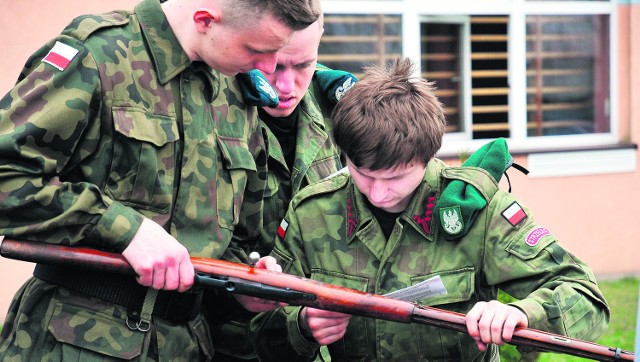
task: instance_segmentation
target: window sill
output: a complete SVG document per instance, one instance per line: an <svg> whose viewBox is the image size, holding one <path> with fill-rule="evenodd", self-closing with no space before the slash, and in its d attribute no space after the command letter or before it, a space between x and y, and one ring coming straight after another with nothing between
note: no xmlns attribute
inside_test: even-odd
<svg viewBox="0 0 640 362"><path fill-rule="evenodd" d="M529 177L552 177L575 176L621 173L632 173L637 171L637 144L617 144L616 145L575 148L568 149L564 148L529 151L521 150L510 152L514 156L527 156L526 168L530 171ZM458 159L458 155L446 154L437 156L442 159Z"/></svg>

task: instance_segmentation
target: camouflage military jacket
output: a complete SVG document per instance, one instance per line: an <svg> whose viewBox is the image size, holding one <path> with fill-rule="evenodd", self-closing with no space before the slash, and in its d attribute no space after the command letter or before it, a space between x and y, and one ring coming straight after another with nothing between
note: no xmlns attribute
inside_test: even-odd
<svg viewBox="0 0 640 362"><path fill-rule="evenodd" d="M16 86L0 102L0 234L49 242L70 244L85 243L120 251L125 249L145 216L165 227L196 256L218 258L230 243L234 229L245 216L260 208L264 183L256 175L256 161L264 151L263 141L257 131L257 109L244 105L234 77L223 76L202 63L190 61L171 30L157 1L146 0L137 7L135 13L115 12L99 16L85 16L75 19L60 36L47 44L29 59ZM60 43L73 57L62 71L47 61ZM257 220L250 230L239 230L235 234L242 236L256 231Z"/></svg>
<svg viewBox="0 0 640 362"><path fill-rule="evenodd" d="M314 78L310 87L300 103L297 123L296 146L293 170L289 170L279 142L271 130L261 121L268 149L268 180L264 200L262 236L257 251L262 255L268 255L272 250L278 227L294 194L307 185L318 181L336 172L342 168L339 151L330 137L331 125L329 117L334 106L318 88ZM230 355L255 358L253 347L248 336L248 323L253 315L240 315L231 322L220 325L212 323L211 330L217 356L223 353ZM219 298L213 302L221 307L225 300Z"/></svg>
<svg viewBox="0 0 640 362"><path fill-rule="evenodd" d="M339 150L331 138L331 128L330 116L333 106L320 92L313 81L311 86L299 105L298 126L296 142L295 158L292 171L287 166L279 141L265 124L261 122L267 139L268 158L268 181L265 193L262 238L260 248L261 255L268 255L272 248L278 226L285 214L292 196L305 186L318 181L336 172L342 168Z"/></svg>
<svg viewBox="0 0 640 362"><path fill-rule="evenodd" d="M429 163L422 183L417 189L409 206L397 220L391 235L387 240L360 193L347 175L338 175L306 188L295 196L279 232L285 238L277 238L273 254L282 265L285 272L370 293L385 294L409 287L432 278L441 281L444 290L432 295L425 295L415 301L421 304L462 313L469 311L476 302L496 299L498 288L521 300L513 303L527 314L530 327L580 338L594 340L604 330L608 322L608 308L589 267L566 251L548 230L536 224L528 209L518 203L509 193L499 190L497 184L491 177L466 170L446 167L441 161L435 159ZM499 360L495 344L485 353L479 351L474 342L468 335L431 326L399 323L353 316L343 339L329 345L332 360L345 361L395 360L400 361L482 361ZM301 333L298 324L299 307L288 307L260 315L252 321L258 354L265 360L309 360L316 352L319 345L309 342ZM435 224L432 211L441 189L452 178L468 180L481 189L488 202L467 234L458 241L447 241L441 228ZM514 205L522 210L515 219L504 213Z"/></svg>
<svg viewBox="0 0 640 362"><path fill-rule="evenodd" d="M157 0L144 0L131 12L122 11L78 17L56 38L41 48L28 60L15 86L0 102L0 234L50 243L80 244L120 251L126 248L145 216L156 221L185 245L192 256L209 257L244 258L241 241L258 235L266 176L266 153L263 139L258 131L256 107L246 107L234 78L219 74L202 63L190 61L174 35ZM53 360L101 358L188 360L211 359L213 352L207 325L202 314L187 323L175 324L156 319L149 334L130 330L124 322L128 311L119 305L111 304L32 278L18 293L7 316L0 347L0 359L39 360L44 355Z"/></svg>

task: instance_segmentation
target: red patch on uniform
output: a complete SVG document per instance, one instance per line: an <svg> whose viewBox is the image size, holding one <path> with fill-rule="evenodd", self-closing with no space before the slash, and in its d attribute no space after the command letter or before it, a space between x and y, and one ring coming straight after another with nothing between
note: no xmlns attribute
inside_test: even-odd
<svg viewBox="0 0 640 362"><path fill-rule="evenodd" d="M428 196L426 202L424 218L420 215L413 215L413 219L417 224L421 226L426 234L430 234L430 224L433 217L433 211L435 204L435 200L436 200L435 196Z"/></svg>
<svg viewBox="0 0 640 362"><path fill-rule="evenodd" d="M277 231L278 236L283 239L285 237L289 224L285 219L283 219Z"/></svg>
<svg viewBox="0 0 640 362"><path fill-rule="evenodd" d="M525 239L525 243L530 246L534 246L537 245L540 240L543 237L550 234L550 232L548 229L541 227L537 227L539 228L534 229L528 233Z"/></svg>
<svg viewBox="0 0 640 362"><path fill-rule="evenodd" d="M347 217L348 223L348 237L350 237L353 233L358 223L358 221L352 209L352 203L351 198L348 198L347 203L347 207L348 219Z"/></svg>

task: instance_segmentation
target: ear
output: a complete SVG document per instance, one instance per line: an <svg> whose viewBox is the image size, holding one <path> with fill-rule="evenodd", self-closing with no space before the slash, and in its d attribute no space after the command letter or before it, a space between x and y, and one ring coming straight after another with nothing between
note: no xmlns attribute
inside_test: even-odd
<svg viewBox="0 0 640 362"><path fill-rule="evenodd" d="M219 21L221 15L216 10L210 9L201 8L194 13L193 18L196 28L200 32L206 32L213 22Z"/></svg>

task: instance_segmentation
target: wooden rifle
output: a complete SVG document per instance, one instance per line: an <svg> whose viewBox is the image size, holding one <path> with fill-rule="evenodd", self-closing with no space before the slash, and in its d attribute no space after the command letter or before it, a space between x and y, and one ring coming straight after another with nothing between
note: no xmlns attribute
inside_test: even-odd
<svg viewBox="0 0 640 362"><path fill-rule="evenodd" d="M467 333L464 314L452 312L333 285L291 275L257 268L247 265L212 259L192 257L191 260L196 272L195 284L203 287L222 288L230 292L297 305L404 323L419 323ZM94 249L6 239L2 240L0 235L0 255L7 258L45 264L64 265L101 271L134 275L134 271L121 254L113 253ZM530 347L539 350L567 354L600 361L634 361L634 353L632 352L528 328L517 328L509 343L518 346Z"/></svg>

